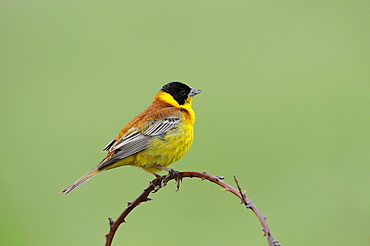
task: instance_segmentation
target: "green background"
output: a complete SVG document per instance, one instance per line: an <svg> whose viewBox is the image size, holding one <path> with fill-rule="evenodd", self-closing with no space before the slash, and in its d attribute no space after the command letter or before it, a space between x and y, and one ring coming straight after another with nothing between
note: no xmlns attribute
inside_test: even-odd
<svg viewBox="0 0 370 246"><path fill-rule="evenodd" d="M206 171L213 174L226 176L226 182L233 184L232 174L236 174L248 196L267 217L273 236L284 245L364 245L368 243L369 173L370 148L369 127L369 1L363 1L123 1L0 1L1 174L0 179L1 210L0 236L2 245L103 245L109 217L116 218L129 200L133 200L154 176L135 168L125 167L104 173L66 196L57 193L95 166L105 156L100 151L130 119L149 105L156 92L167 82L178 80L204 91L194 99L194 108L197 114L194 145L184 158L171 166L178 170ZM255 215L239 205L239 200L209 182L186 178L177 194L173 182L159 192L151 195L154 201L140 205L119 229L112 245L268 245Z"/></svg>

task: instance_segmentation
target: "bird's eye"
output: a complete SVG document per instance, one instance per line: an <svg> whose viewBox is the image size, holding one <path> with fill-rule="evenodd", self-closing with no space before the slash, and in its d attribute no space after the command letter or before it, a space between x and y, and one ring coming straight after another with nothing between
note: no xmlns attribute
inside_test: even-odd
<svg viewBox="0 0 370 246"><path fill-rule="evenodd" d="M185 90L181 90L180 93L181 96L186 96L187 94Z"/></svg>

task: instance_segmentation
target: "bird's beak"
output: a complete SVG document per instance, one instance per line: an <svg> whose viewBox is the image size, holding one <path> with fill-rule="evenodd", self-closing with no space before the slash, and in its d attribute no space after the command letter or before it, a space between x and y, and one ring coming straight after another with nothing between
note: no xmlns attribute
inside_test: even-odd
<svg viewBox="0 0 370 246"><path fill-rule="evenodd" d="M195 88L191 88L191 90L188 95L188 96L192 97L202 92L201 90Z"/></svg>

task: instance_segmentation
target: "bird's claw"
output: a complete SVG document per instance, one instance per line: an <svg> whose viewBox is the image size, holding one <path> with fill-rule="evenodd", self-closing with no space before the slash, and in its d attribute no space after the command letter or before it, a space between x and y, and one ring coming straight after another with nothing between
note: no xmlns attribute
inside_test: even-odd
<svg viewBox="0 0 370 246"><path fill-rule="evenodd" d="M156 165L155 167L159 169L167 171L169 173L165 176L161 176L155 173L152 173L158 178L163 177L163 179L161 181L160 185L157 186L153 191L153 192L157 192L160 188L165 187L170 179L174 179L176 183L176 192L179 190L181 182L182 182L182 178L179 172L173 169Z"/></svg>
<svg viewBox="0 0 370 246"><path fill-rule="evenodd" d="M179 190L181 182L182 182L182 178L179 174L181 173L173 169L169 169L168 172L169 172L167 176L168 176L173 179L175 180L176 184L176 193Z"/></svg>

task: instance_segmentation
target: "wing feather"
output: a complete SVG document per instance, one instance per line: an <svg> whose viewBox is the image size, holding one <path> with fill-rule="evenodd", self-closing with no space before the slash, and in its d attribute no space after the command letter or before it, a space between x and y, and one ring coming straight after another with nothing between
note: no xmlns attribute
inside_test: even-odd
<svg viewBox="0 0 370 246"><path fill-rule="evenodd" d="M150 141L155 137L162 136L166 134L168 130L176 128L181 118L175 117L168 117L158 121L156 121L148 128L145 131L141 132L135 127L129 130L129 132L116 141L112 140L102 151L114 152L110 156L101 163L102 165L98 168L101 169L129 156L137 153L145 149L149 146Z"/></svg>
<svg viewBox="0 0 370 246"><path fill-rule="evenodd" d="M181 118L175 117L169 117L167 118L166 118L153 124L153 125L143 132L144 135L150 135L154 136L157 135L161 135L165 133L169 130L175 128L178 123L180 119Z"/></svg>

